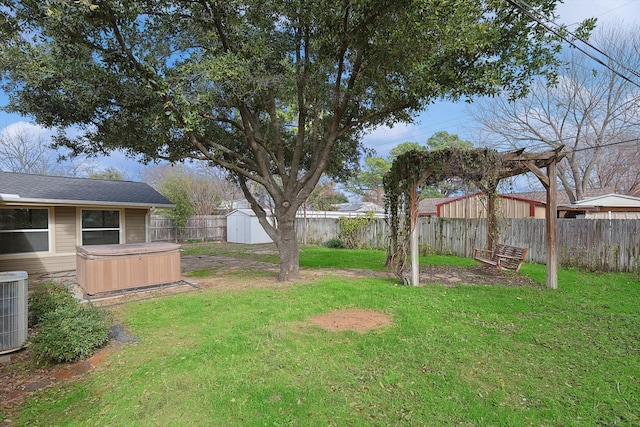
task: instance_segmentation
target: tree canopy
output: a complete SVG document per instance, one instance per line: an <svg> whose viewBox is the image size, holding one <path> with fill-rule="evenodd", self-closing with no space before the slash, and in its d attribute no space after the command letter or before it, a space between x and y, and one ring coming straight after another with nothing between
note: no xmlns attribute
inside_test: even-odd
<svg viewBox="0 0 640 427"><path fill-rule="evenodd" d="M456 99L507 92L512 98L522 95L534 75L554 73L559 42L511 2L476 0L290 1L236 0L214 1L158 0L0 1L0 60L4 89L10 96L8 110L31 116L41 125L59 128L58 142L80 153L105 153L119 148L143 160L201 159L225 168L236 179L264 228L278 246L281 258L280 280L298 276L298 252L294 223L298 207L306 200L324 172L329 177L343 177L357 169L363 133L377 126L405 122L436 99ZM556 0L529 0L537 16L553 18ZM273 223L251 189L264 189L273 200Z"/></svg>
<svg viewBox="0 0 640 427"><path fill-rule="evenodd" d="M385 204L383 180L385 175L390 171L392 163L399 157L405 153L412 151L425 152L456 148L463 149L473 149L473 142L465 141L455 134L450 134L445 131L439 131L427 139L425 145L415 142L403 142L391 149L387 159L380 156L368 155L364 158L364 163L359 171L347 180L346 185L347 189L353 193L362 196L364 201L369 201L381 205ZM421 187L420 198L435 197L448 197L458 192L464 188L468 188L470 184L459 180L454 177L430 185Z"/></svg>
<svg viewBox="0 0 640 427"><path fill-rule="evenodd" d="M125 175L121 171L113 167L109 167L103 170L91 172L88 177L92 179L97 179L112 180L121 181L126 180Z"/></svg>
<svg viewBox="0 0 640 427"><path fill-rule="evenodd" d="M346 188L351 192L361 197L364 202L372 202L381 205L384 203L383 177L389 170L391 166L391 162L380 156L368 155L363 158L363 164L361 168L346 181Z"/></svg>
<svg viewBox="0 0 640 427"><path fill-rule="evenodd" d="M320 182L312 192L307 200L308 206L309 204L313 210L335 210L337 205L348 202L348 198L342 193L335 188L335 182L328 180L321 180Z"/></svg>

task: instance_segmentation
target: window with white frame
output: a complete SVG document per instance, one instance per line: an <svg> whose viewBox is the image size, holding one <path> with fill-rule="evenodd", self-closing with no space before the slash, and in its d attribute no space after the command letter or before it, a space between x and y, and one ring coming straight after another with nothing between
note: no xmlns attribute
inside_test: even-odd
<svg viewBox="0 0 640 427"><path fill-rule="evenodd" d="M40 252L49 252L49 209L45 208L32 209L24 208L0 208L0 255Z"/></svg>
<svg viewBox="0 0 640 427"><path fill-rule="evenodd" d="M120 222L120 210L82 210L81 219L81 227L82 245L120 244Z"/></svg>

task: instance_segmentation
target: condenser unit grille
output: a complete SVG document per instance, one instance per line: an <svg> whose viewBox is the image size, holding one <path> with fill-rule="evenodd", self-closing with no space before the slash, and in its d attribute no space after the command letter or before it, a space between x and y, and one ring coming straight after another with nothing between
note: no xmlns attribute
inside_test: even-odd
<svg viewBox="0 0 640 427"><path fill-rule="evenodd" d="M11 272L0 272L0 354L18 350L24 345L27 339L28 329L28 301L27 294L28 292L27 273L20 271L15 271Z"/></svg>

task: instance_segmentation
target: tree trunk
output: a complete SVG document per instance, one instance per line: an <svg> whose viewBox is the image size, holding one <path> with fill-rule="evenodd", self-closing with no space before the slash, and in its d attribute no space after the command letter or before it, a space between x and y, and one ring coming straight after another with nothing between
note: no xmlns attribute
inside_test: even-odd
<svg viewBox="0 0 640 427"><path fill-rule="evenodd" d="M294 280L299 277L299 249L297 239L295 224L295 218L289 218L287 214L284 218L278 218L278 239L274 240L280 256L280 270L278 278L279 282Z"/></svg>

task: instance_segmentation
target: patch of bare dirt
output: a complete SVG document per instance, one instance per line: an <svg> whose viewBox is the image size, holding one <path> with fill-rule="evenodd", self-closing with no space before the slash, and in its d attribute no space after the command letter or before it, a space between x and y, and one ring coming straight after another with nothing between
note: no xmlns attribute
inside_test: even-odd
<svg viewBox="0 0 640 427"><path fill-rule="evenodd" d="M195 270L210 269L214 271L218 271L222 274L233 272L256 270L270 271L276 273L279 271L279 266L276 264L248 259L219 255L214 256L181 256L181 270L184 274Z"/></svg>
<svg viewBox="0 0 640 427"><path fill-rule="evenodd" d="M388 315L379 311L363 309L350 309L348 310L339 310L315 317L310 319L311 323L315 324L329 331L342 331L349 330L362 333L375 329L384 327L392 324L392 318Z"/></svg>
<svg viewBox="0 0 640 427"><path fill-rule="evenodd" d="M424 266L420 268L420 283L422 286L432 284L441 284L449 286L460 285L485 285L512 286L542 287L543 286L528 277L516 272L505 270L501 270L488 266L479 265L472 267L436 266Z"/></svg>
<svg viewBox="0 0 640 427"><path fill-rule="evenodd" d="M202 269L211 269L219 271L219 275L214 275L205 279L191 278L203 288L213 288L221 290L239 290L258 287L274 287L281 288L288 284L277 283L278 265L257 261L221 256L182 257L182 266L183 272L187 272ZM489 266L480 265L471 267L439 266L423 266L420 270L420 286L439 284L448 286L461 285L482 285L525 286L540 287L541 285L522 274L506 270L499 270ZM351 278L368 277L395 278L392 273L367 270L351 269L300 269L300 280L305 281L314 279L321 276L332 275ZM241 280L232 273L241 272L261 272L261 276L248 278L243 274Z"/></svg>

